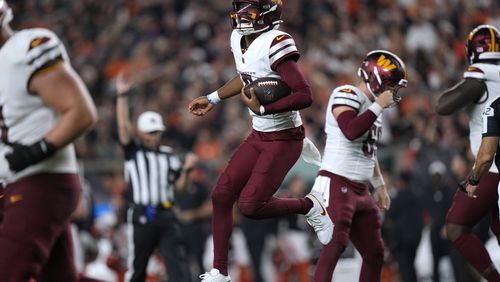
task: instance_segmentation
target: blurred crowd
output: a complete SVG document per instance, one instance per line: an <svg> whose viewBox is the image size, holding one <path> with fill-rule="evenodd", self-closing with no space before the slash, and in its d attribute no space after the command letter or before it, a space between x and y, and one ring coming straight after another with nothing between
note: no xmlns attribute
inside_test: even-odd
<svg viewBox="0 0 500 282"><path fill-rule="evenodd" d="M193 274L201 273L206 239L210 232L210 190L229 157L251 128L248 112L237 97L223 102L204 118L194 117L188 113L187 105L192 98L210 93L236 74L229 46L230 25L228 15L231 1L211 0L25 0L10 2L15 14L14 27L18 29L36 26L48 27L59 35L67 47L73 65L85 81L98 107L99 121L94 130L77 143L77 153L82 163L87 199L77 215L75 228L81 231L81 268L110 269L119 277L126 264L125 199L126 190L122 170L123 153L117 141L113 79L122 70L132 77L137 85L131 93L133 119L144 110L159 111L168 125L163 142L182 154L193 150L202 160L193 174L193 182L185 195L176 195L181 221L185 223L186 238L192 258ZM424 227L430 228L434 258L457 256L440 234L444 218L458 183L466 176L472 162L468 140L468 119L466 110L449 117L438 117L433 108L440 92L460 80L467 64L464 47L467 34L478 24L488 23L500 28L500 2L495 0L318 0L296 1L285 1L283 29L293 35L301 54L300 64L313 90L314 104L301 112L308 136L322 150L325 138L323 130L326 103L333 88L342 84L357 83L356 70L367 52L374 49L388 49L403 58L409 70L409 87L401 91L403 101L386 114L379 152L379 158L393 197L393 210L385 215L384 229L387 249L387 266L384 271L386 281L398 281L400 276L411 275L413 259ZM282 273L281 281L302 281L286 277L305 275L311 270L318 247L299 217L258 223L240 217L241 234L251 246L264 246L273 250L270 256L276 273ZM257 265L264 250L250 248L245 255L237 255L235 259L249 258L240 264L239 281L264 281L259 272L246 266ZM314 180L313 173L288 178L280 193L297 197L306 193ZM286 239L267 240L263 233L277 239L284 234L306 247L294 251ZM151 272L160 277L166 276L160 264L151 263ZM464 262L458 258L451 261L457 265ZM100 260L104 265L88 264Z"/></svg>

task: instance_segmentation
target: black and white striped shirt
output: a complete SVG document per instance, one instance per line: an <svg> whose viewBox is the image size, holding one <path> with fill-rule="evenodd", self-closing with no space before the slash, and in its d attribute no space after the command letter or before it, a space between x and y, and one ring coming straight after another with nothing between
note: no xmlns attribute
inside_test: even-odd
<svg viewBox="0 0 500 282"><path fill-rule="evenodd" d="M181 172L182 164L178 156L174 154L171 148L166 146L161 146L155 151L149 150L144 147L133 142L123 147L125 153L125 162L124 167L125 179L128 184L128 188L129 202L139 205L157 207L168 204L169 206L174 200L174 185Z"/></svg>

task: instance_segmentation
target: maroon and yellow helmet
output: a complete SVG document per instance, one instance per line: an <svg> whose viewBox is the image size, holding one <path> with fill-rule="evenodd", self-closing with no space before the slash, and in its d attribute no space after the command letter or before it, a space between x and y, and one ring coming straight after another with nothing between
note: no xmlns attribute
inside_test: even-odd
<svg viewBox="0 0 500 282"><path fill-rule="evenodd" d="M388 51L382 50L376 50L368 53L363 61L361 66L358 70L358 76L360 76L366 84L371 94L377 97L386 90L392 89L394 91L394 95L397 103L401 98L396 95L398 90L403 87L407 87L407 71L404 62L396 55Z"/></svg>
<svg viewBox="0 0 500 282"><path fill-rule="evenodd" d="M238 31L242 35L248 35L254 33L263 32L268 30L277 28L282 21L281 18L283 2L282 0L233 0L232 4L233 6L230 15L232 27Z"/></svg>
<svg viewBox="0 0 500 282"><path fill-rule="evenodd" d="M500 33L498 29L493 26L489 25L480 25L471 31L468 36L466 46L466 51L470 64L474 64L480 59L480 55L487 52L500 52Z"/></svg>

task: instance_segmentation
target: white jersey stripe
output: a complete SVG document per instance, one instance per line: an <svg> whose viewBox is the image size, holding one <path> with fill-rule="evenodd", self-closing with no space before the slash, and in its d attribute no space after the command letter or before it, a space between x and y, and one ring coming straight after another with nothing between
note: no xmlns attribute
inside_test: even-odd
<svg viewBox="0 0 500 282"><path fill-rule="evenodd" d="M167 173L169 169L168 166L167 156L165 155L160 155L158 158L159 163L160 179L160 183L161 187L166 187L167 185ZM161 195L160 196L162 203L167 202L168 200L166 189L161 189L160 193Z"/></svg>
<svg viewBox="0 0 500 282"><path fill-rule="evenodd" d="M38 58L34 61L33 61L32 65L35 69L36 70L55 59L62 56L59 50L58 49L54 49L49 52L44 54Z"/></svg>
<svg viewBox="0 0 500 282"><path fill-rule="evenodd" d="M464 74L464 78L472 78L484 80L486 79L486 77L484 73L474 72L465 72Z"/></svg>
<svg viewBox="0 0 500 282"><path fill-rule="evenodd" d="M156 154L152 152L148 152L147 155L148 162L149 168L149 183L151 203L153 206L157 206L159 203L159 192L158 171L157 158ZM165 172L161 172L159 173L163 173Z"/></svg>
<svg viewBox="0 0 500 282"><path fill-rule="evenodd" d="M290 47L295 47L296 50L296 48L294 44L288 44L286 45L285 45L278 49L274 52L272 52L269 56L270 59L272 59L275 55L280 53L280 51L284 50Z"/></svg>
<svg viewBox="0 0 500 282"><path fill-rule="evenodd" d="M280 51L275 54L272 55L272 57L270 57L270 62L272 66L276 61L277 61L284 57L288 54L295 52L299 52L298 51L295 45L289 45L291 46L287 47Z"/></svg>
<svg viewBox="0 0 500 282"><path fill-rule="evenodd" d="M126 174L128 179L130 179L133 189L133 199L134 203L138 203L140 202L140 198L139 187L140 187L139 182L139 178L136 166L134 161L133 160L131 161L127 161L125 164L125 168Z"/></svg>
<svg viewBox="0 0 500 282"><path fill-rule="evenodd" d="M46 49L42 52L41 52L35 57L28 61L29 66L30 65L34 63L34 62L39 60L39 59L44 57L48 54L53 53L54 51L60 55L61 55L61 52L59 48L59 45L57 45L50 48L44 48Z"/></svg>
<svg viewBox="0 0 500 282"><path fill-rule="evenodd" d="M26 57L25 59L28 64L30 64L40 56L44 53L54 49L60 49L60 45L57 41L53 40L50 41L45 43L41 45L34 48L28 52Z"/></svg>
<svg viewBox="0 0 500 282"><path fill-rule="evenodd" d="M137 154L137 164L140 177L140 179L141 201L143 205L148 205L149 198L148 179L148 174L147 172L145 159L143 151L138 151Z"/></svg>
<svg viewBox="0 0 500 282"><path fill-rule="evenodd" d="M358 102L360 102L359 99L358 95L354 93L347 93L340 91L335 94L335 98L345 98L357 101Z"/></svg>
<svg viewBox="0 0 500 282"><path fill-rule="evenodd" d="M352 99L344 98L334 98L334 101L332 105L346 105L351 107L357 110L359 110L360 104L358 101Z"/></svg>
<svg viewBox="0 0 500 282"><path fill-rule="evenodd" d="M272 54L276 52L278 50L284 47L284 46L291 45L295 45L295 43L293 39L292 38L288 38L288 39L282 41L276 44L270 48L269 53Z"/></svg>

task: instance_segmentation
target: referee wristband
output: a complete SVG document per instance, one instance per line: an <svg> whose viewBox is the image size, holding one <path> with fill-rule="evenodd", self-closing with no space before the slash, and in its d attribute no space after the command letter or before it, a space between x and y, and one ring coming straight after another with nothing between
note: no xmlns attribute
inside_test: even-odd
<svg viewBox="0 0 500 282"><path fill-rule="evenodd" d="M221 99L218 94L218 91L215 91L206 96L210 104L215 105L221 101Z"/></svg>
<svg viewBox="0 0 500 282"><path fill-rule="evenodd" d="M378 177L373 177L370 181L371 185L376 189L377 188L385 185L385 183L382 177L380 176L376 176Z"/></svg>

